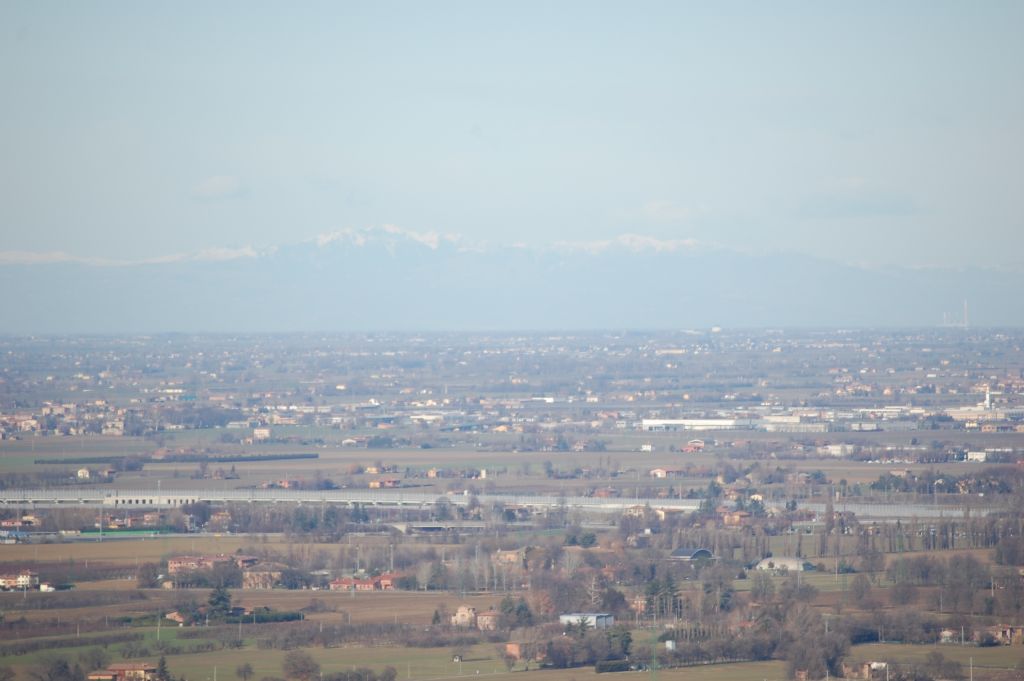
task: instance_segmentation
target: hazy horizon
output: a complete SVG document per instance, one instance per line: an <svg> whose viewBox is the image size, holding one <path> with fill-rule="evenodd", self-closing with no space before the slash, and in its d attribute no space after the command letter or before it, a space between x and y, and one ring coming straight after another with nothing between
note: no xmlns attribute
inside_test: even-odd
<svg viewBox="0 0 1024 681"><path fill-rule="evenodd" d="M962 322L964 299L969 303L969 323L975 326L1015 326L1024 316L1024 299L1014 295L1020 276L1013 270L973 268L964 270L858 267L804 255L751 255L736 251L636 238L540 250L523 247L468 248L460 243L396 231L370 230L339 234L266 251L194 254L167 260L118 263L57 259L30 264L0 264L0 286L12 300L26 301L5 310L3 329L14 332L176 331L195 332L278 332L378 330L652 329L727 327L929 327Z"/></svg>

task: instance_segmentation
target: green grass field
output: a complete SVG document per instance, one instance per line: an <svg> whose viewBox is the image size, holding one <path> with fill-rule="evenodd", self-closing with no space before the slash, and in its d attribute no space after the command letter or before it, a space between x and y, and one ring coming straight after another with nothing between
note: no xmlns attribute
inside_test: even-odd
<svg viewBox="0 0 1024 681"><path fill-rule="evenodd" d="M1024 659L1024 648L1017 646L1000 646L981 648L972 645L962 646L953 644L933 645L920 645L886 644L882 643L857 646L851 650L851 658L864 661L879 660L890 660L895 662L916 663L922 662L930 652L938 652L947 658L961 663L967 669L973 657L973 666L983 668L1012 669ZM1024 671L1020 674L1024 679Z"/></svg>
<svg viewBox="0 0 1024 681"><path fill-rule="evenodd" d="M503 676L508 674L495 644L483 643L467 649L462 663L452 662L452 648L417 648L388 645L305 649L319 662L324 673L364 667L379 671L389 665L397 669L400 678L421 681L477 676ZM936 651L968 668L972 661L978 679L982 679L996 670L1014 670L1024 657L1024 649L1017 647L978 648L974 646L940 645L869 644L852 648L847 662L880 661L884 660L908 664L922 663L930 652ZM245 649L225 649L202 653L167 655L167 662L173 674L191 681L234 681L236 667L247 662L253 666L256 678L282 676L281 667L286 651L258 649L252 637L254 629L243 630ZM752 680L785 681L785 664L779 661L709 665L657 670L657 678L684 681L745 681ZM29 679L28 673L51 656L53 651L43 651L0 659L0 666L10 666L17 672L19 681ZM537 681L567 681L596 677L591 667L560 670L531 670L528 678ZM161 641L186 647L200 640L178 638L179 628L163 627L160 633ZM145 628L146 645L155 651L147 659L154 661L158 655L154 647L157 635L155 628ZM88 646L62 648L61 654L74 661ZM118 645L108 649L114 661L119 660ZM512 673L519 674L525 670L519 663Z"/></svg>
<svg viewBox="0 0 1024 681"><path fill-rule="evenodd" d="M482 644L469 649L461 665L452 661L452 649L446 648L357 647L307 650L319 663L324 674L362 666L379 671L389 665L398 669L400 679L424 680L465 676L503 676L508 674L493 644ZM172 674L185 676L191 681L213 681L213 668L217 668L218 681L226 679L235 680L235 668L246 661L252 665L257 679L266 676L281 676L281 665L285 652L247 649L242 651L224 650L206 654L167 657ZM660 669L657 673L658 678L703 681L745 681L749 679L767 679L771 681L784 681L784 662L767 662L703 665L678 669ZM528 678L534 681L567 681L574 679L597 677L592 667L557 670L541 670L531 667ZM518 664L512 673L519 674L524 671L524 665ZM599 678L615 679L619 676L603 676Z"/></svg>
<svg viewBox="0 0 1024 681"><path fill-rule="evenodd" d="M362 666L379 671L389 665L399 670L401 678L424 679L459 675L460 664L452 662L452 651L448 648L410 648L390 647L356 647L321 649L306 649L319 663L324 674ZM219 678L234 679L236 666L246 662L252 665L257 679L267 676L282 676L282 663L285 651L250 649L240 650L223 650L210 653L167 657L168 664L173 674L186 677L191 681L205 681L206 677L212 680L215 666ZM475 675L478 668L482 674L506 670L492 646L490 651L480 645L468 654L461 666L463 673Z"/></svg>

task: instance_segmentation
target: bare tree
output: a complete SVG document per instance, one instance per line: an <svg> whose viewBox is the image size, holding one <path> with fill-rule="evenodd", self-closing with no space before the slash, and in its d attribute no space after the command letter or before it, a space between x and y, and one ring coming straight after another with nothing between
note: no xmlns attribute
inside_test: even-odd
<svg viewBox="0 0 1024 681"><path fill-rule="evenodd" d="M566 576L571 577L573 576L582 563L582 559L577 551L563 551L561 563Z"/></svg>
<svg viewBox="0 0 1024 681"><path fill-rule="evenodd" d="M320 671L320 666L310 654L304 651L298 650L293 650L286 655L283 662L282 669L285 676L290 679L296 679L299 681L309 681L314 677L318 675Z"/></svg>

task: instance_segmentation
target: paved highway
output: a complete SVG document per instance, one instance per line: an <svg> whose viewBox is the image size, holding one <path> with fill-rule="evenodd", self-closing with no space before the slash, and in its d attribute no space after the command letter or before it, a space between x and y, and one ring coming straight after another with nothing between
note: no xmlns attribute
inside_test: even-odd
<svg viewBox="0 0 1024 681"><path fill-rule="evenodd" d="M489 506L497 504L538 508L556 508L561 506L598 511L616 512L637 505L637 500L622 498L567 497L505 494L455 495L373 490L336 490L314 491L273 489L207 490L187 489L130 489L118 490L61 488L57 489L22 489L0 490L0 506L33 507L99 506L118 509L171 508L195 502L228 503L277 503L365 505L401 507L428 507L443 498L453 505L465 506L475 498L481 504ZM691 511L699 508L700 500L657 500L657 507Z"/></svg>

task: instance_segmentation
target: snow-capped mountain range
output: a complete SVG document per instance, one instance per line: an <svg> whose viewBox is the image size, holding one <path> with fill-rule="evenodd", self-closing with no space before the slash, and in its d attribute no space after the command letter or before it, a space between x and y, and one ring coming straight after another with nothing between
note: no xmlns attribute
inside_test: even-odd
<svg viewBox="0 0 1024 681"><path fill-rule="evenodd" d="M1024 303L1015 291L1023 279L1018 271L986 269L960 270L858 267L801 255L783 254L751 255L682 239L665 240L632 234L594 242L560 242L544 247L471 243L456 235L415 232L387 225L379 228L339 230L307 241L271 248L228 248L137 260L84 258L58 252L40 253L0 252L0 283L7 302L0 331L7 333L102 333L178 331L241 332L383 330L480 330L696 328L714 325L751 327L820 326L935 326L943 321L944 312L959 321L963 299L970 301L972 324L1010 327L1024 321Z"/></svg>

